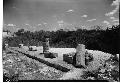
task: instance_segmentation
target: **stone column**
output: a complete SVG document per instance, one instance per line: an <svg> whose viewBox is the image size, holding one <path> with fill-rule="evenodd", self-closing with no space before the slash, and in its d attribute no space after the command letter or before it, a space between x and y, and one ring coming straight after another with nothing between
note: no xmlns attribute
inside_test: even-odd
<svg viewBox="0 0 125 83"><path fill-rule="evenodd" d="M43 44L43 53L47 53L49 50L49 38L46 38L44 43Z"/></svg>
<svg viewBox="0 0 125 83"><path fill-rule="evenodd" d="M81 66L85 67L85 54L86 50L85 49L85 45L81 44L78 44L78 45L76 49L76 66Z"/></svg>

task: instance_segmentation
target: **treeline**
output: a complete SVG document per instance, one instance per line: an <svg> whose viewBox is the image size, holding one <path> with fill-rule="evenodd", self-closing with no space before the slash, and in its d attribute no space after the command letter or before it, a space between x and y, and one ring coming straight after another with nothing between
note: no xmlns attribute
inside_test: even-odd
<svg viewBox="0 0 125 83"><path fill-rule="evenodd" d="M77 45L78 44L85 44L87 49L98 50L114 54L120 53L120 26L119 25L115 26L111 26L113 27L109 29L108 26L106 30L95 29L89 30L83 29L79 29L75 31L65 31L62 29L55 31L44 31L42 30L33 32L27 31L26 31L23 29L21 29L14 33L15 35L14 37L4 38L4 42L8 43L11 46L18 46L18 44L23 43L25 45L34 45L38 46L42 45L42 43L46 37L50 38L50 46L53 47L66 47L70 48L71 47L75 48Z"/></svg>

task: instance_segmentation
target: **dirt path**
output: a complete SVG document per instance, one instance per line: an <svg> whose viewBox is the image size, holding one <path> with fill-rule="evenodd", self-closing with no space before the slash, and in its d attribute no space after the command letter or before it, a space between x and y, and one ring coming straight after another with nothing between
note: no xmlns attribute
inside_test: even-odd
<svg viewBox="0 0 125 83"><path fill-rule="evenodd" d="M84 74L84 69L74 68L74 69L64 74L63 75L60 79L61 80L74 79L80 79L82 77L80 76Z"/></svg>

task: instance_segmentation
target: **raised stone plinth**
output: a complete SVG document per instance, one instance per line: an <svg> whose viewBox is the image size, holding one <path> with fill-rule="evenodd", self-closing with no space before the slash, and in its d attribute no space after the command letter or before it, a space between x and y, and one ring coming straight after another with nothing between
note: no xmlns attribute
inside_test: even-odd
<svg viewBox="0 0 125 83"><path fill-rule="evenodd" d="M51 53L47 52L49 53L44 53L44 57L47 58L54 58L58 57L58 54L56 53Z"/></svg>
<svg viewBox="0 0 125 83"><path fill-rule="evenodd" d="M73 64L73 62L74 58L73 60L75 53L73 51L72 53L64 54L63 55L63 61L67 62L69 64Z"/></svg>

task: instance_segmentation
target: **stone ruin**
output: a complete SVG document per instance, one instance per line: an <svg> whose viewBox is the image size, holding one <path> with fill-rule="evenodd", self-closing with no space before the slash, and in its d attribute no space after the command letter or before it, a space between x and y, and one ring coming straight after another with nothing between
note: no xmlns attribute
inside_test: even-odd
<svg viewBox="0 0 125 83"><path fill-rule="evenodd" d="M76 46L76 64L74 65L79 66L80 65L84 67L86 66L85 63L85 56L86 50L85 49L85 45L81 44L78 44L77 48Z"/></svg>
<svg viewBox="0 0 125 83"><path fill-rule="evenodd" d="M63 54L63 61L68 62L66 63L72 64L77 67L81 66L82 67L86 67L87 63L88 62L92 60L93 59L91 54L89 54L85 48L85 45L81 44L78 44L77 48L76 46L76 53L74 52L75 53ZM49 38L46 38L44 43L43 41L43 53L46 58L54 58L58 57L58 54L56 53L50 53L49 50L50 46L49 45Z"/></svg>
<svg viewBox="0 0 125 83"><path fill-rule="evenodd" d="M74 57L76 53L75 52L71 52L73 53L63 54L63 60L69 64L75 64L75 57Z"/></svg>
<svg viewBox="0 0 125 83"><path fill-rule="evenodd" d="M48 53L49 51L50 46L49 45L49 38L45 38L45 42L43 42L43 53Z"/></svg>
<svg viewBox="0 0 125 83"><path fill-rule="evenodd" d="M74 52L66 54L63 54L63 60L69 64L71 64L75 66L76 67L82 67L87 68L85 67L89 64L87 63L93 60L93 58L92 54L88 53L86 49L85 50L85 45L81 44L77 44L79 45L76 47L76 53Z"/></svg>
<svg viewBox="0 0 125 83"><path fill-rule="evenodd" d="M58 54L56 53L50 53L49 50L50 46L49 45L49 38L45 38L45 42L43 42L43 53L45 58L54 58L58 57Z"/></svg>
<svg viewBox="0 0 125 83"><path fill-rule="evenodd" d="M77 67L86 67L88 61L89 62L91 59L92 61L92 55L89 54L85 48L85 45L81 44L78 44L77 48L76 46L76 52L67 54L63 54L63 61L68 62L66 63L72 64ZM43 43L43 53L45 58L54 58L58 57L58 54L56 53L50 53L49 50L50 46L49 45L49 38L45 38L45 41ZM20 47L24 46L22 45L24 44L20 44ZM29 50L33 50L33 49L29 47Z"/></svg>

